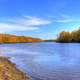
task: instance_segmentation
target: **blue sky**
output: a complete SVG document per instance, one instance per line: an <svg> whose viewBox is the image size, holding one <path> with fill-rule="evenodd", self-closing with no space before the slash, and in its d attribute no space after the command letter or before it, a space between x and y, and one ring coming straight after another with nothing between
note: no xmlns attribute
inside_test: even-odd
<svg viewBox="0 0 80 80"><path fill-rule="evenodd" d="M28 36L37 37L45 39L52 39L57 37L59 32L64 30L67 31L71 31L77 29L79 26L80 28L80 0L0 0L0 33L14 34L19 35L23 35Z"/></svg>

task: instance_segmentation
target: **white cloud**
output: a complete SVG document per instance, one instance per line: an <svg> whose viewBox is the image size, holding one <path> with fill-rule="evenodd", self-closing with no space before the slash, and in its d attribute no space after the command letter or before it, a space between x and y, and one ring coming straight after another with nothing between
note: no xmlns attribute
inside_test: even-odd
<svg viewBox="0 0 80 80"><path fill-rule="evenodd" d="M20 23L27 26L37 26L44 25L51 24L51 21L39 18L36 17L26 16L25 15L24 19L19 20L19 24Z"/></svg>
<svg viewBox="0 0 80 80"><path fill-rule="evenodd" d="M41 27L38 27L38 26L50 24L52 22L44 19L43 19L35 17L33 17L27 16L22 18L16 19L7 19L9 20L4 19L7 21L0 23L0 32L5 32L18 31L26 31L29 30L27 31L32 30L37 30Z"/></svg>
<svg viewBox="0 0 80 80"><path fill-rule="evenodd" d="M37 30L39 28L35 27L30 27L22 26L14 24L2 23L0 23L0 31L1 33L4 32L18 31L22 31L33 30Z"/></svg>

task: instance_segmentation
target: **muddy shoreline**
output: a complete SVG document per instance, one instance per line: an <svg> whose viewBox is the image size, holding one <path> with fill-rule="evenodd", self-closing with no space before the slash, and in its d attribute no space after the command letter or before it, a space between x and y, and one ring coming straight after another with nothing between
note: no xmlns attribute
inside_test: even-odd
<svg viewBox="0 0 80 80"><path fill-rule="evenodd" d="M27 75L21 71L17 68L16 69L16 65L10 61L7 59L9 58L3 57L1 55L0 60L0 80L31 80L31 78Z"/></svg>

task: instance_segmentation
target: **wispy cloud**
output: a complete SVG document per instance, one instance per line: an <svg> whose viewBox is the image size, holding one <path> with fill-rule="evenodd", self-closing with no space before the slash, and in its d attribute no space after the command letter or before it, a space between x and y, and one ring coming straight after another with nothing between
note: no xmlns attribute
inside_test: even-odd
<svg viewBox="0 0 80 80"><path fill-rule="evenodd" d="M62 13L60 17L62 18L54 21L57 22L59 22L66 23L74 21L74 19L72 19L69 15L63 14Z"/></svg>
<svg viewBox="0 0 80 80"><path fill-rule="evenodd" d="M64 14L60 14L62 15L52 16L48 16L54 21L52 22L64 23L73 22L78 20L73 19L71 16Z"/></svg>
<svg viewBox="0 0 80 80"><path fill-rule="evenodd" d="M60 19L58 20L54 20L54 22L65 23L72 22L74 20L68 19Z"/></svg>
<svg viewBox="0 0 80 80"><path fill-rule="evenodd" d="M20 21L23 22L24 25L35 26L44 25L51 24L51 21L39 18L35 17L27 16L25 16L23 20Z"/></svg>
<svg viewBox="0 0 80 80"><path fill-rule="evenodd" d="M25 17L16 19L6 19L8 20L4 19L7 21L1 22L0 23L0 32L4 32L17 31L28 31L33 30L37 30L41 27L37 27L43 25L51 24L51 21L39 18L36 17L26 16Z"/></svg>
<svg viewBox="0 0 80 80"><path fill-rule="evenodd" d="M0 32L2 33L7 32L18 31L22 31L33 30L37 30L39 28L35 27L30 27L22 26L15 24L4 23L0 23Z"/></svg>

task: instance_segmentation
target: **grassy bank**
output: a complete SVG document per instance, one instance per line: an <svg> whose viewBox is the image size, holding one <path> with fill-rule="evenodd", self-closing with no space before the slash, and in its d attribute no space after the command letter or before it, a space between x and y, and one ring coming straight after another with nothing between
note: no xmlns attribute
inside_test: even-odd
<svg viewBox="0 0 80 80"><path fill-rule="evenodd" d="M19 43L32 42L41 42L42 40L43 39L30 37L24 36L20 36L7 34L0 34L0 43Z"/></svg>
<svg viewBox="0 0 80 80"><path fill-rule="evenodd" d="M17 69L15 65L8 60L8 59L4 57L0 57L0 80L31 80L31 79L18 69Z"/></svg>

